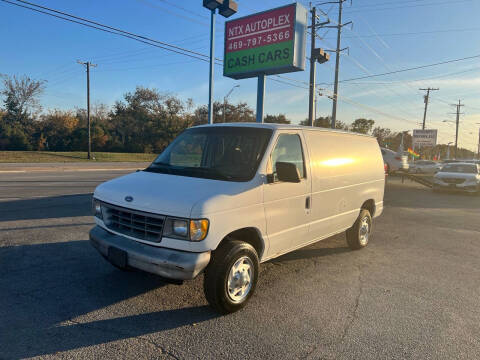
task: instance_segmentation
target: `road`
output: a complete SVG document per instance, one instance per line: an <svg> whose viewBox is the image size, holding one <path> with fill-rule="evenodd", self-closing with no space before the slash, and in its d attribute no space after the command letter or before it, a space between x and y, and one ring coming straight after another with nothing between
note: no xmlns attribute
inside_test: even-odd
<svg viewBox="0 0 480 360"><path fill-rule="evenodd" d="M344 235L340 235L266 263L262 264L257 291L245 310L226 316L219 316L209 308L203 296L202 276L181 286L164 283L154 276L138 272L121 272L103 260L88 243L88 232L93 223L90 213L91 192L98 183L119 175L122 171L93 172L0 173L0 358L10 359L27 357L64 358L256 359L477 359L480 352L480 197L435 193L414 183L402 184L393 177L387 186L385 212L376 222L373 236L367 249L352 252L346 247Z"/></svg>

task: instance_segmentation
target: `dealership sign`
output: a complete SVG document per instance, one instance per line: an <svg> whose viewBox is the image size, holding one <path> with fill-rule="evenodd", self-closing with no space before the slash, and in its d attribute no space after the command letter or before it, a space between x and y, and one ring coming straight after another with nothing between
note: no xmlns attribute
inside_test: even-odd
<svg viewBox="0 0 480 360"><path fill-rule="evenodd" d="M305 70L306 31L307 27L307 10L302 6L296 3L290 5L251 15L226 22L225 29L224 76L239 79L254 77L260 75L268 75Z"/></svg>
<svg viewBox="0 0 480 360"><path fill-rule="evenodd" d="M413 130L413 147L431 146L435 146L437 142L437 129L431 129L425 130L415 129L417 130Z"/></svg>

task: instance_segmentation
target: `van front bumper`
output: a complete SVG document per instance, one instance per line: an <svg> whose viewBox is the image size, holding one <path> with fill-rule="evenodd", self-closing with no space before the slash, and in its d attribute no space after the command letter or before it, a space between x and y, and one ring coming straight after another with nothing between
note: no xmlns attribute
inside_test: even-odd
<svg viewBox="0 0 480 360"><path fill-rule="evenodd" d="M120 267L128 266L167 278L177 280L186 280L195 278L208 264L211 256L211 252L194 253L165 248L150 246L107 231L97 225L90 232L90 242L94 248L98 250L100 254L113 264Z"/></svg>

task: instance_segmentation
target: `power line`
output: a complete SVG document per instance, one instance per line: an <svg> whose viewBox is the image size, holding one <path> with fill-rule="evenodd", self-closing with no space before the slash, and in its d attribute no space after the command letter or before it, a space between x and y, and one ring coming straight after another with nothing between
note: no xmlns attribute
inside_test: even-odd
<svg viewBox="0 0 480 360"><path fill-rule="evenodd" d="M431 67L462 61L478 58L480 58L480 54L472 56L461 58L450 60L425 65L402 69L397 70L383 73L357 77L340 80L338 82L346 82L358 80L363 79L383 76L410 71ZM322 83L322 85L332 85L332 83ZM4 1L6 0L1 0Z"/></svg>
<svg viewBox="0 0 480 360"><path fill-rule="evenodd" d="M357 107L362 108L386 117L396 120L404 121L404 122L412 124L416 124L416 122L396 115L392 115L384 112L375 108L355 101L345 96L338 95L338 99L349 104ZM309 84L306 82L288 77L281 75L277 75L274 77L282 79L282 80L275 79L271 77L267 77L268 80L284 84L303 89L309 90ZM332 97L333 91L327 89L323 89L323 91L328 92ZM293 81L297 83L297 84L293 84L287 81ZM306 86L296 85L298 84L304 84Z"/></svg>
<svg viewBox="0 0 480 360"><path fill-rule="evenodd" d="M452 29L438 30L424 31L410 32L396 33L374 34L360 34L356 37L361 38L373 38L379 36L393 37L398 36L422 35L427 34L443 33L462 32L476 31L480 31L480 28L476 27L474 28ZM344 38L353 38L356 36L350 36L346 35L348 36L344 36ZM330 39L334 39L334 37L329 37Z"/></svg>
<svg viewBox="0 0 480 360"><path fill-rule="evenodd" d="M171 1L165 0L156 0L165 3L171 6L184 11L188 13L189 14L191 14L203 19L209 20L209 16L204 15L194 12L191 11L191 9L188 9L177 4Z"/></svg>
<svg viewBox="0 0 480 360"><path fill-rule="evenodd" d="M458 3L462 3L471 2L471 0L459 0L457 1L448 1L440 2L425 4L410 5L404 6L388 7L384 7L384 8L376 6L371 8L367 8L355 10L348 10L348 13L353 13L357 12L369 11L367 12L377 11L394 10L398 9L411 8L421 7L432 6L445 5L449 5Z"/></svg>
<svg viewBox="0 0 480 360"><path fill-rule="evenodd" d="M20 2L56 13L54 14L41 10L7 0L0 0L6 3L31 10L37 12L71 22L112 34L132 39L136 41L160 48L168 51L187 56L208 62L209 55L199 53L180 47L140 35L129 32L80 17L45 7L21 0L15 0ZM74 19L67 18L69 17ZM62 15L55 15L60 14ZM79 20L72 20L77 19Z"/></svg>

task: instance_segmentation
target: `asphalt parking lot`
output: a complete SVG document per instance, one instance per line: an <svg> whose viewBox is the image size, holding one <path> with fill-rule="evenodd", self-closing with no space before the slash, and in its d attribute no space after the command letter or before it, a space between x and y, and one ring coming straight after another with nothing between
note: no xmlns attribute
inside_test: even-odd
<svg viewBox="0 0 480 360"><path fill-rule="evenodd" d="M32 357L91 358L260 359L478 359L480 349L480 197L457 194L437 194L419 185L390 178L386 191L384 214L376 221L373 237L368 247L360 251L349 251L342 234L261 265L257 291L245 309L232 315L219 316L209 308L203 296L202 276L181 286L164 283L154 276L138 272L120 272L104 261L88 243L88 232L94 222L90 214L91 194L96 184L124 173L112 170L88 172L83 171L0 173L0 358L11 359Z"/></svg>

